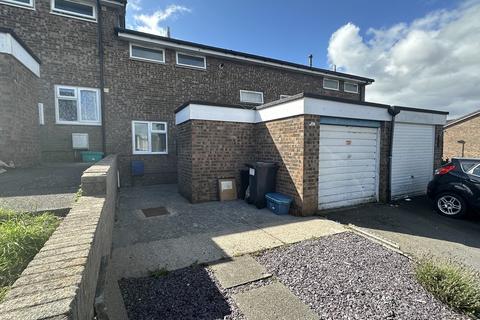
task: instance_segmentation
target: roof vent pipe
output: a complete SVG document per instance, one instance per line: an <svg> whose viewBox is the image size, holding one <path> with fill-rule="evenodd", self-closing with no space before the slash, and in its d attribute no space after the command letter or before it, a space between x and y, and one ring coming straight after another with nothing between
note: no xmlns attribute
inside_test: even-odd
<svg viewBox="0 0 480 320"><path fill-rule="evenodd" d="M308 56L309 62L309 67L312 67L313 65L313 54L311 54Z"/></svg>
<svg viewBox="0 0 480 320"><path fill-rule="evenodd" d="M167 26L166 36L167 38L171 38L170 28L171 27Z"/></svg>

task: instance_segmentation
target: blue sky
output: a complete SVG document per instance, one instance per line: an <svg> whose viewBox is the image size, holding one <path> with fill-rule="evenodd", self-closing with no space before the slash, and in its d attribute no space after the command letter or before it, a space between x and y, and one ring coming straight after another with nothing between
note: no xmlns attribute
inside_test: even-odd
<svg viewBox="0 0 480 320"><path fill-rule="evenodd" d="M367 99L375 101L448 110L455 114L461 114L480 107L480 95L477 90L461 90L463 99L445 95L445 84L451 81L458 81L466 76L468 81L479 81L480 77L467 70L461 74L451 68L451 77L444 74L445 65L469 64L469 70L480 68L480 60L465 54L471 50L480 51L469 42L480 42L480 2L476 0L455 1L449 0L416 0L390 1L380 0L358 1L277 1L177 0L173 2L148 0L131 0L127 10L127 27L146 32L164 34L166 26L171 27L171 37L306 64L308 54L314 54L314 66L330 69L333 62L343 71L376 78L377 82L367 90ZM426 80L437 74L443 74L437 85ZM452 54L462 40L466 47L462 52ZM456 34L451 31L461 29L465 26L473 32ZM412 76L424 82L411 84ZM429 96L420 99L414 97L416 93ZM458 96L459 91L449 92ZM436 71L434 63L439 63Z"/></svg>

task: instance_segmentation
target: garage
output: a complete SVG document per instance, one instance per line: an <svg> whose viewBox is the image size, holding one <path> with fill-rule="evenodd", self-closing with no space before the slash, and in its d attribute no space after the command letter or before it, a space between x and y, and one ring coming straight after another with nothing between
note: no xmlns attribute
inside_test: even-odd
<svg viewBox="0 0 480 320"><path fill-rule="evenodd" d="M375 127L356 126L334 125L320 124L320 131L319 167L318 186L318 210L354 205L378 200L378 171L379 149L379 129Z"/></svg>
<svg viewBox="0 0 480 320"><path fill-rule="evenodd" d="M392 199L396 199L411 196L424 194L428 183L431 179L433 174L434 152L435 130L433 125L406 123L399 123L395 122L394 128L392 156L391 181L391 195Z"/></svg>

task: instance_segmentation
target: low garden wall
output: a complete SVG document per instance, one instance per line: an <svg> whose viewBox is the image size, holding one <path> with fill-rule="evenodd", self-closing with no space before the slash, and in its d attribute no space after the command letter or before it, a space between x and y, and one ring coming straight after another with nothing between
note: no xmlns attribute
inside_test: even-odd
<svg viewBox="0 0 480 320"><path fill-rule="evenodd" d="M8 293L4 301L0 306L0 319L91 319L94 315L94 305L97 292L101 292L102 273L110 258L114 218L117 196L117 155L110 155L86 170L82 176L82 188L83 194L73 206L70 212L45 245L30 263Z"/></svg>

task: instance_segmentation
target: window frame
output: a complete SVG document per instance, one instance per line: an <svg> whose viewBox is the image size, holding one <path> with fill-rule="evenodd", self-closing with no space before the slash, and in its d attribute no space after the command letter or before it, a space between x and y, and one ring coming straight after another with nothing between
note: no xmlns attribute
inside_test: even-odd
<svg viewBox="0 0 480 320"><path fill-rule="evenodd" d="M12 6L26 9L35 10L35 0L29 0L29 2L27 5L26 3L14 0L0 0L0 4L3 4Z"/></svg>
<svg viewBox="0 0 480 320"><path fill-rule="evenodd" d="M353 93L358 94L359 92L359 87L358 83L350 82L344 82L344 92ZM347 84L351 85L355 85L356 87L356 91L348 90L347 90L345 85Z"/></svg>
<svg viewBox="0 0 480 320"><path fill-rule="evenodd" d="M65 125L78 125L101 126L102 124L101 104L100 93L100 89L96 88L83 87L79 87L63 85L55 85L55 92L54 96L55 102L55 116L56 124ZM89 91L93 91L96 93L97 105L98 120L93 121L89 120L81 120L81 103L80 92L81 90ZM59 100L73 100L77 102L77 121L70 121L60 120L59 104ZM59 92L61 88L69 89L73 89L75 93L75 97L65 96L60 96Z"/></svg>
<svg viewBox="0 0 480 320"><path fill-rule="evenodd" d="M157 155L168 154L168 123L165 121L152 121L136 120L132 120L131 128L132 142L132 155ZM135 150L135 123L144 124L148 125L147 133L148 143L148 151L139 151ZM165 133L166 143L165 151L152 152L151 136L152 132L155 133ZM164 124L166 130L152 130L152 123L160 124Z"/></svg>
<svg viewBox="0 0 480 320"><path fill-rule="evenodd" d="M197 69L201 70L205 70L207 69L207 65L206 56L188 53L189 52L176 51L176 65L179 66L184 67ZM179 61L179 54L189 56L200 58L202 58L204 62L204 67L195 66L181 63Z"/></svg>
<svg viewBox="0 0 480 320"><path fill-rule="evenodd" d="M264 94L263 92L248 90L240 90L239 99L240 97L240 102L245 103L255 104L259 104L260 105L265 103L264 100ZM261 100L263 100L259 103L260 102L256 102L242 101L242 93L257 93L261 95Z"/></svg>
<svg viewBox="0 0 480 320"><path fill-rule="evenodd" d="M165 49L156 47L141 45L134 43L129 43L129 58L132 60L144 61L149 62L161 64L165 64ZM140 48L143 48L157 51L162 52L163 60L164 61L162 61L151 59L140 57L133 56L133 46Z"/></svg>
<svg viewBox="0 0 480 320"><path fill-rule="evenodd" d="M340 81L336 79L327 78L323 78L323 83L322 85L323 89L330 90L339 91L340 89ZM325 86L325 82L326 80L331 81L335 81L337 83L337 87L335 88L330 88Z"/></svg>
<svg viewBox="0 0 480 320"><path fill-rule="evenodd" d="M51 4L50 13L62 16L70 17L87 21L93 22L97 22L97 17L98 15L97 10L97 6L88 2L79 0L64 0L69 2L78 3L84 5L90 6L94 9L92 10L93 16L86 15L66 10L60 9L55 8L55 0L51 0Z"/></svg>

